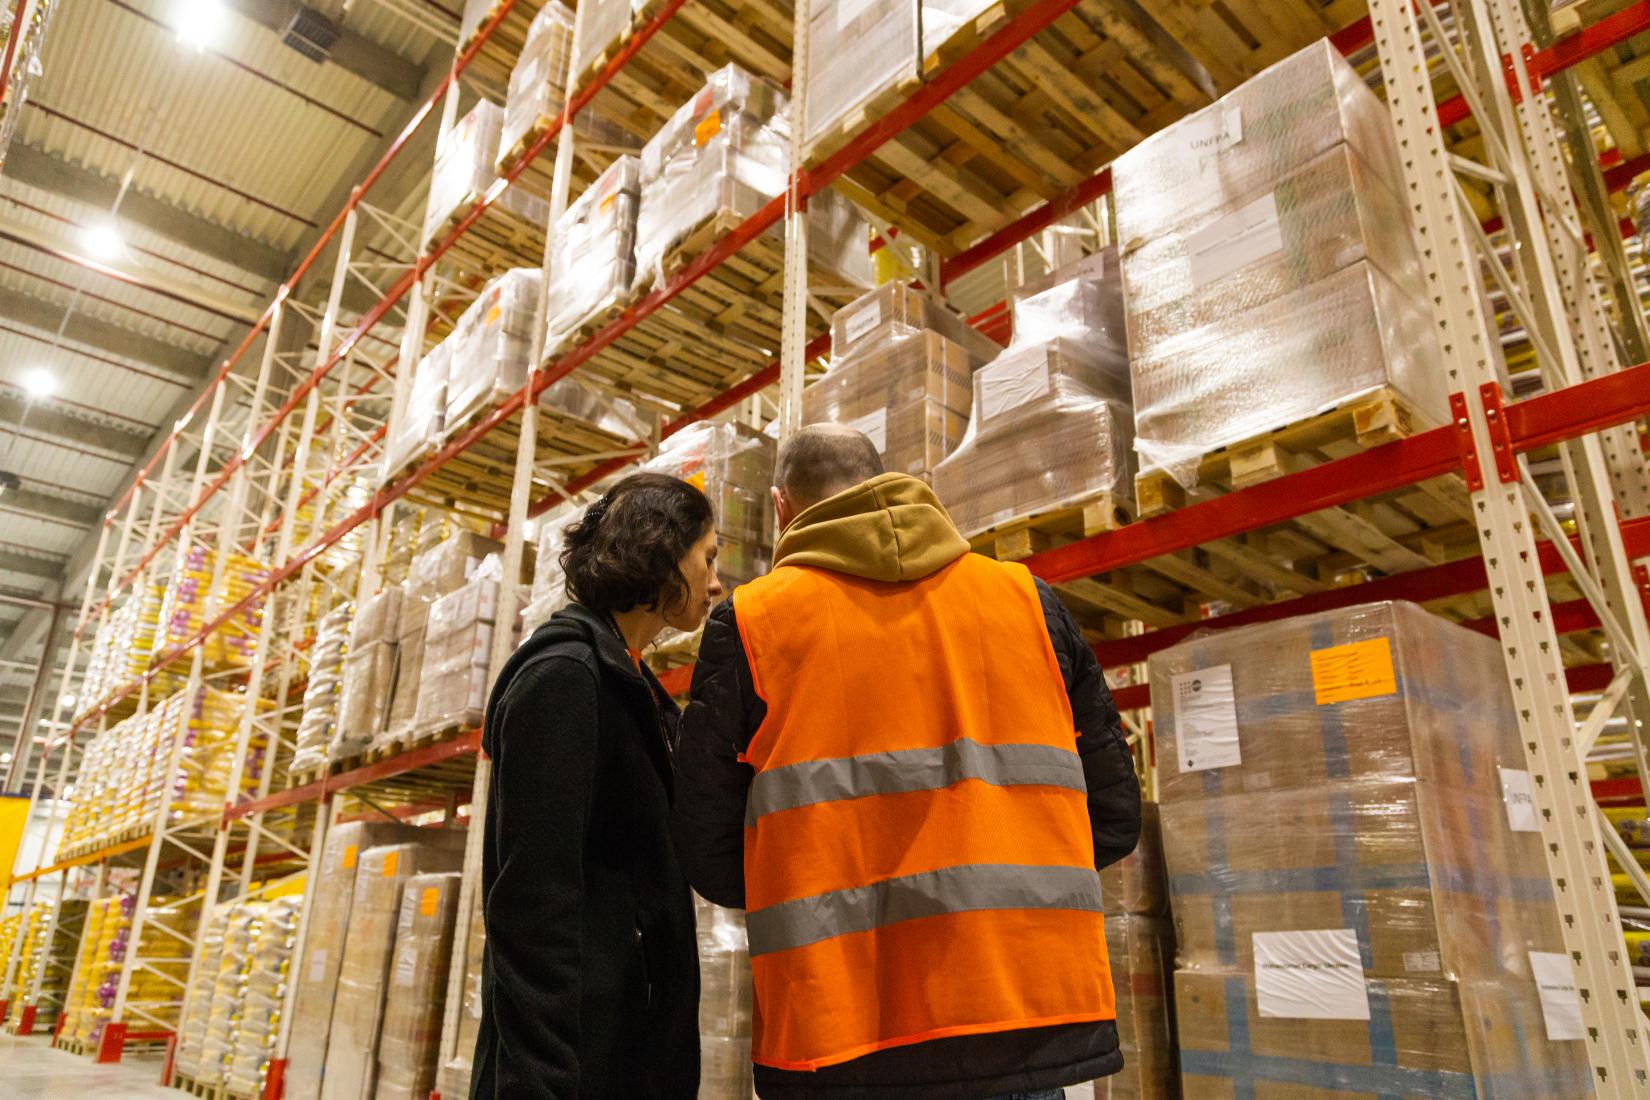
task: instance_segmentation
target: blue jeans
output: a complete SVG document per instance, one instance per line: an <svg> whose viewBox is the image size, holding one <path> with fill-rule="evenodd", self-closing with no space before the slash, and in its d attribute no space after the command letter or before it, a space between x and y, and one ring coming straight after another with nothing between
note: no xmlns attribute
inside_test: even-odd
<svg viewBox="0 0 1650 1100"><path fill-rule="evenodd" d="M1015 1093L996 1098L996 1100L1063 1100L1064 1094L1063 1089L1050 1089L1031 1092Z"/></svg>

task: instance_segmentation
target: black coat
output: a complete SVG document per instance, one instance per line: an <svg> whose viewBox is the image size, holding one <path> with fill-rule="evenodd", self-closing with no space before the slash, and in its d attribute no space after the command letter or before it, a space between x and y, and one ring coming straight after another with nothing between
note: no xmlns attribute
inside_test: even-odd
<svg viewBox="0 0 1650 1100"><path fill-rule="evenodd" d="M486 809L482 883L487 938L482 983L483 1012L472 1075L472 1100L643 1098L694 1098L699 1079L698 1010L699 981L692 897L667 833L677 709L650 672L637 667L610 621L574 604L538 629L505 666L490 699L482 746L493 763Z"/></svg>
<svg viewBox="0 0 1650 1100"><path fill-rule="evenodd" d="M1104 1021L938 1039L885 1050L807 1073L755 1067L757 1093L765 1100L964 1100L1059 1087L1116 1073L1123 1066L1114 1022ZM705 628L677 758L679 795L672 816L677 848L694 889L718 906L745 907L743 849L746 796L755 772L738 759L766 715L766 705L757 694L730 600L713 611ZM1140 791L1120 719L1094 654L1070 614L1049 587L1039 580L1036 588L1072 709L1086 785L1097 869L1106 867L1134 851L1140 829Z"/></svg>

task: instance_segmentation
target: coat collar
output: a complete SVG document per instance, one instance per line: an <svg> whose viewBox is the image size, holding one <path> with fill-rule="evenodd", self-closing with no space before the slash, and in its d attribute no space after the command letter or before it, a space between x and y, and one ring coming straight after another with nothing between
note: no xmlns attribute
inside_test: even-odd
<svg viewBox="0 0 1650 1100"><path fill-rule="evenodd" d="M650 755L670 787L673 780L673 754L677 732L678 707L650 669L633 661L625 641L610 617L573 602L554 615L539 631L555 629L558 635L572 627L589 640L603 675L614 678L626 688L626 699L642 732ZM672 748L666 751L667 740Z"/></svg>

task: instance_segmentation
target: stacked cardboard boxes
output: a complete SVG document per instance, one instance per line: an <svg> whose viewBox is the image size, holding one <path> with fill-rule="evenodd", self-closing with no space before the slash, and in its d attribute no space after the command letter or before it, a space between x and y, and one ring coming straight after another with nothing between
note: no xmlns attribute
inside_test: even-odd
<svg viewBox="0 0 1650 1100"><path fill-rule="evenodd" d="M754 1089L750 1047L754 998L747 936L743 911L720 908L694 895L701 984L699 1015L701 1074L698 1096L704 1100L749 1100Z"/></svg>
<svg viewBox="0 0 1650 1100"><path fill-rule="evenodd" d="M455 530L417 552L409 568L402 602L398 648L398 674L383 745L403 742L414 734L421 680L425 666L426 641L431 607L438 599L456 592L472 579L485 558L503 548L500 543L468 531Z"/></svg>
<svg viewBox="0 0 1650 1100"><path fill-rule="evenodd" d="M514 629L514 608L501 617L500 598L501 563L495 555L477 567L472 578L456 591L438 598L430 605L413 724L414 734L421 736L453 728L476 728L484 716L489 685L487 678L494 630L500 625L506 630Z"/></svg>
<svg viewBox="0 0 1650 1100"><path fill-rule="evenodd" d="M1383 386L1392 387L1423 419L1441 423L1446 415L1444 376L1408 210L1397 148L1386 109L1326 39L1260 73L1221 100L1142 141L1113 164L1118 231L1123 247L1138 449L1145 472L1161 470L1191 488L1201 455L1346 403Z"/></svg>
<svg viewBox="0 0 1650 1100"><path fill-rule="evenodd" d="M326 764L330 745L336 732L342 691L344 665L354 610L354 604L344 602L321 617L310 654L310 666L303 699L303 709L296 736L296 749L291 765L292 772L301 772Z"/></svg>
<svg viewBox="0 0 1650 1100"><path fill-rule="evenodd" d="M343 666L337 724L329 749L330 759L340 759L363 751L385 730L394 688L402 601L402 588L390 587L362 601L352 623Z"/></svg>
<svg viewBox="0 0 1650 1100"><path fill-rule="evenodd" d="M1385 602L1223 632L1163 651L1150 662L1159 743L1161 811L1176 937L1175 1007L1185 1093L1202 1097L1275 1091L1292 1097L1501 1096L1581 1097L1591 1094L1579 1009L1528 795L1529 783L1497 643L1407 604Z"/></svg>
<svg viewBox="0 0 1650 1100"><path fill-rule="evenodd" d="M457 431L467 420L523 386L530 368L532 331L543 281L540 269L519 267L493 280L467 309L445 342L450 347L442 423L445 434Z"/></svg>
<svg viewBox="0 0 1650 1100"><path fill-rule="evenodd" d="M547 352L558 353L571 345L578 330L590 319L604 314L628 298L635 273L635 256L641 163L635 156L621 156L572 203L557 224L552 247Z"/></svg>
<svg viewBox="0 0 1650 1100"><path fill-rule="evenodd" d="M461 878L457 873L421 873L408 878L401 898L379 1041L376 1100L427 1100L435 1083L453 935Z"/></svg>
<svg viewBox="0 0 1650 1100"><path fill-rule="evenodd" d="M494 167L501 176L530 135L559 116L564 104L572 38L574 16L567 6L556 0L551 0L536 15L529 27L526 40L511 74Z"/></svg>
<svg viewBox="0 0 1650 1100"><path fill-rule="evenodd" d="M774 521L770 495L777 445L771 437L741 424L700 422L676 434L664 446L659 455L642 465L642 469L676 477L700 488L711 502L718 535L718 573L728 590L767 572L771 558Z"/></svg>

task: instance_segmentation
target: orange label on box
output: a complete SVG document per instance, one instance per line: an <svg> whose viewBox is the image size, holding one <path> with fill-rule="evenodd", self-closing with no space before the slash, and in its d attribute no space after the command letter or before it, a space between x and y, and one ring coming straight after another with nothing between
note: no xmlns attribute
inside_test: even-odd
<svg viewBox="0 0 1650 1100"><path fill-rule="evenodd" d="M703 493L706 485L706 476L705 471L701 470L684 479L688 484L693 486Z"/></svg>
<svg viewBox="0 0 1650 1100"><path fill-rule="evenodd" d="M721 130L721 118L719 109L713 111L698 123L695 128L695 138L697 146L703 146Z"/></svg>
<svg viewBox="0 0 1650 1100"><path fill-rule="evenodd" d="M392 877L397 873L399 858L399 851L390 851L385 855L383 870L383 877Z"/></svg>
<svg viewBox="0 0 1650 1100"><path fill-rule="evenodd" d="M1394 694L1397 688L1389 638L1382 638L1312 651L1310 656L1316 704L1324 705Z"/></svg>
<svg viewBox="0 0 1650 1100"><path fill-rule="evenodd" d="M491 325L497 322L501 315L501 307L497 305L493 305L489 310L486 317L486 324Z"/></svg>
<svg viewBox="0 0 1650 1100"><path fill-rule="evenodd" d="M435 886L423 889L420 900L420 912L422 916L430 917L435 915L438 908L440 891Z"/></svg>
<svg viewBox="0 0 1650 1100"><path fill-rule="evenodd" d="M617 197L618 191L613 191L601 199L598 205L598 210L603 213L610 208L615 202Z"/></svg>
<svg viewBox="0 0 1650 1100"><path fill-rule="evenodd" d="M347 845L342 854L341 865L342 869L347 870L352 869L356 866L358 855L358 849L356 845Z"/></svg>

